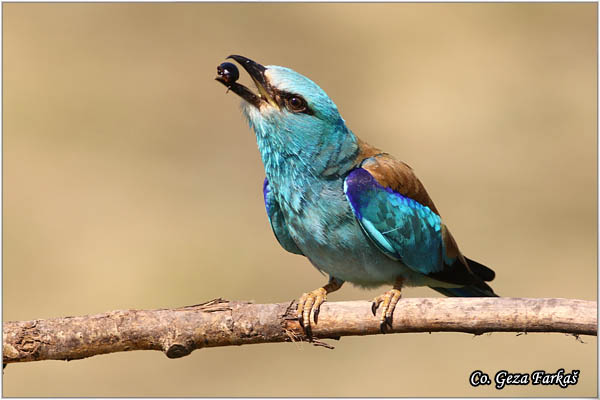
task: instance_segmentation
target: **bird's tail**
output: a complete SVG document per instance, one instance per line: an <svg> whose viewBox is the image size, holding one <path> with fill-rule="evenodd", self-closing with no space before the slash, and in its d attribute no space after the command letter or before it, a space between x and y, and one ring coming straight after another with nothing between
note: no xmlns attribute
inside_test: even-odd
<svg viewBox="0 0 600 400"><path fill-rule="evenodd" d="M470 269L473 273L484 281L492 281L495 277L495 273L493 270L486 266L466 257L464 257L467 262Z"/></svg>
<svg viewBox="0 0 600 400"><path fill-rule="evenodd" d="M494 271L483 265L470 259L465 257L471 271L477 278L477 282L461 287L454 288L432 287L435 290L446 296L453 297L498 297L490 286L483 281L492 281L495 277Z"/></svg>
<svg viewBox="0 0 600 400"><path fill-rule="evenodd" d="M455 288L451 288L433 287L431 288L446 296L451 297L499 297L494 292L491 287L484 283L480 284L461 287Z"/></svg>

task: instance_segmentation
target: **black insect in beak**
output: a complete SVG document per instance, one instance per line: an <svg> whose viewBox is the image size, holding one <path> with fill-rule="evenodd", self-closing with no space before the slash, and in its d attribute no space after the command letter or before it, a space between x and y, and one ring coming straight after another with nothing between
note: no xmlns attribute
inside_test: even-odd
<svg viewBox="0 0 600 400"><path fill-rule="evenodd" d="M255 94L249 89L241 84L237 83L239 76L239 72L237 68L234 64L227 62L223 63L217 67L217 76L215 79L220 82L249 103L259 108L263 102L268 103L277 108L279 107L273 98L271 87L265 75L266 68L260 64L252 60L242 56L236 55L232 55L226 58L236 60L248 73L257 87L259 94Z"/></svg>

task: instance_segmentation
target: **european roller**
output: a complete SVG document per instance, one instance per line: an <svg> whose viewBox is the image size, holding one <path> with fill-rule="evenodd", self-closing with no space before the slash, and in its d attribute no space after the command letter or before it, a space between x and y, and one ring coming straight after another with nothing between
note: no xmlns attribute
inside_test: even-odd
<svg viewBox="0 0 600 400"><path fill-rule="evenodd" d="M278 243L288 252L305 256L316 268L329 276L328 284L300 296L296 315L309 336L311 331L311 319L316 324L319 309L328 294L341 288L344 282L368 288L391 284L392 289L374 299L372 305L373 315L381 308L379 321L382 332L392 325L392 316L404 286L427 286L447 296L474 297L497 296L486 282L494 279L495 273L489 268L464 256L440 215L439 211L410 166L360 139L347 126L333 101L316 83L291 69L279 66L264 66L243 56L229 56L246 70L256 87L257 94L238 82L239 72L233 63L223 63L218 68L218 80L242 98L242 111L255 133L266 176L263 187L264 200L269 221Z"/></svg>

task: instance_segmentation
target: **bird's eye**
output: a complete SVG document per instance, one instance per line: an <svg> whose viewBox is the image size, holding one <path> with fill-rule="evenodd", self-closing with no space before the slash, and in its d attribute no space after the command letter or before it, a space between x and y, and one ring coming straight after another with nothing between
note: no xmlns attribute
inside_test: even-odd
<svg viewBox="0 0 600 400"><path fill-rule="evenodd" d="M303 112L307 110L308 106L306 102L302 97L293 95L293 96L288 97L286 100L287 106L289 110L295 113L299 113Z"/></svg>

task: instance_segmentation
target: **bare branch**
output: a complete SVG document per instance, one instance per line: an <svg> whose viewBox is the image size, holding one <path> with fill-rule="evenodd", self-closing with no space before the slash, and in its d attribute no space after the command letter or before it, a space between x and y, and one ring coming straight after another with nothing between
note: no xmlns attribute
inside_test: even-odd
<svg viewBox="0 0 600 400"><path fill-rule="evenodd" d="M171 358L183 357L198 348L259 343L299 341L308 341L294 314L295 303L267 304L253 304L245 302L233 302L218 299L202 304L174 309L113 311L103 314L42 320L5 322L3 326L3 363L45 360L73 360L113 352L137 350L160 350ZM395 312L392 333L415 332L460 332L478 334L489 332L561 332L576 335L597 335L597 304L591 301L559 299L493 298L406 298L399 301ZM371 314L370 303L363 301L323 303L317 324L313 326L313 344L332 348L318 339L338 339L343 336L380 334L378 319Z"/></svg>

